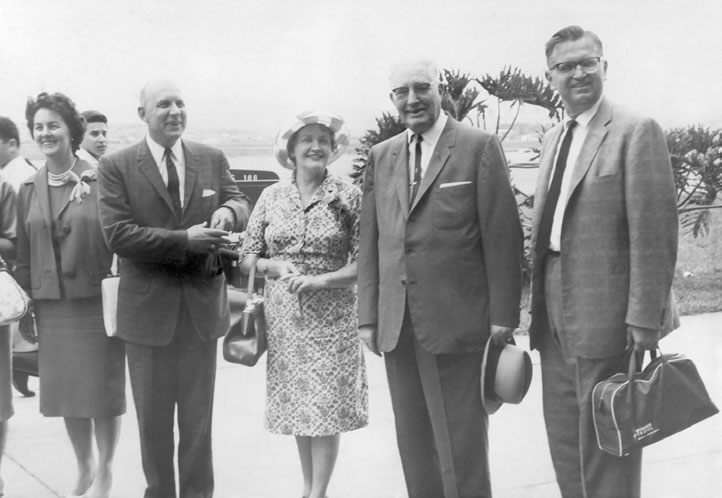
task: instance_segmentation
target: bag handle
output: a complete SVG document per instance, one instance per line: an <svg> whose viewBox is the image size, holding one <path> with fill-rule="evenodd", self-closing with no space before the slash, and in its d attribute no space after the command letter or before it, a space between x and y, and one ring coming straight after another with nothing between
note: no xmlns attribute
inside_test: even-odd
<svg viewBox="0 0 722 498"><path fill-rule="evenodd" d="M115 253L114 252L110 270L110 276L115 277L119 276L118 269L118 263L119 263L117 254Z"/></svg>
<svg viewBox="0 0 722 498"><path fill-rule="evenodd" d="M635 379L642 369L642 365L644 361L644 357L645 351L649 351L651 361L657 358L658 354L661 355L661 351L657 345L657 348L652 350L646 350L639 353L635 352L633 347L630 347L625 355L625 356L629 355L630 356L629 360L628 377L630 381ZM639 371L637 368L637 362L639 359Z"/></svg>
<svg viewBox="0 0 722 498"><path fill-rule="evenodd" d="M252 254L247 256L250 260L249 275L248 279L247 294L249 300L252 295L254 290L254 286L256 270L257 264L261 256L257 254Z"/></svg>

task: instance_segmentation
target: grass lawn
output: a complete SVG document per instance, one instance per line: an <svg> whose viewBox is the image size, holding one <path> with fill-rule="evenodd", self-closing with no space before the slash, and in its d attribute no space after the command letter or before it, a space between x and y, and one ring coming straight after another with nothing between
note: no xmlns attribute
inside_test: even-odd
<svg viewBox="0 0 722 498"><path fill-rule="evenodd" d="M695 238L691 235L684 236L680 235L678 247L678 258L673 287L680 315L687 315L711 312L722 311L722 209L711 210L709 234ZM525 286L522 297L522 304L520 330L524 334L528 329L530 320L529 309L529 287Z"/></svg>
<svg viewBox="0 0 722 498"><path fill-rule="evenodd" d="M678 248L678 260L673 287L677 301L680 314L685 315L718 311L722 311L722 209L711 210L710 223L710 231L708 235L695 238L690 235L686 236L680 236Z"/></svg>

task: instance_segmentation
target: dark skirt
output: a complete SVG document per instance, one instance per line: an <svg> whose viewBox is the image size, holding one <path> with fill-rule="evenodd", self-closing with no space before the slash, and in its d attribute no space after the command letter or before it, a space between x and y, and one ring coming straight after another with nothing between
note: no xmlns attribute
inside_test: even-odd
<svg viewBox="0 0 722 498"><path fill-rule="evenodd" d="M40 412L47 417L68 417L101 418L113 417L126 413L125 391L125 363L124 346L121 340L107 337L104 330L101 297L61 300L39 300L34 303L39 339L39 374Z"/></svg>
<svg viewBox="0 0 722 498"><path fill-rule="evenodd" d="M10 328L7 324L0 326L0 422L5 421L13 415L12 395L11 386L11 351Z"/></svg>

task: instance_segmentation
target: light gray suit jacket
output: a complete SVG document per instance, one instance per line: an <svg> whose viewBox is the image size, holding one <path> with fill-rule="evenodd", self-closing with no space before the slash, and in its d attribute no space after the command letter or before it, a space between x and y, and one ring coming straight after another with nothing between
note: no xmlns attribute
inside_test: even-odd
<svg viewBox="0 0 722 498"><path fill-rule="evenodd" d="M602 357L622 352L626 346L626 324L667 331L675 325L669 322L674 310L671 301L671 287L676 260L678 231L676 196L670 159L663 132L655 121L637 116L604 100L590 123L588 133L574 168L561 233L561 263L563 319L571 353L584 357ZM532 230L532 247L536 247L536 238L546 198L555 154L564 127L558 125L545 135L542 146L539 175L535 196ZM535 251L533 259L531 345L537 348L540 335L549 328L544 299L543 260Z"/></svg>
<svg viewBox="0 0 722 498"><path fill-rule="evenodd" d="M359 260L359 325L377 325L377 344L382 352L392 351L397 344L407 303L413 328L422 346L432 353L457 353L483 350L491 324L518 326L521 288L522 235L516 202L510 184L506 162L497 136L449 119L438 142L413 204L409 207L408 149L405 132L372 148L367 165L362 206Z"/></svg>

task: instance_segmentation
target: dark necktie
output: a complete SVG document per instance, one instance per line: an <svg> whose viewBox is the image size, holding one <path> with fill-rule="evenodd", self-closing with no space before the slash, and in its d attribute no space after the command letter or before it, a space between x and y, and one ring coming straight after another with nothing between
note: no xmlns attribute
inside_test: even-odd
<svg viewBox="0 0 722 498"><path fill-rule="evenodd" d="M549 189L543 211L537 238L536 250L539 255L545 255L549 248L552 226L556 209L560 194L562 181L572 139L572 132L577 123L572 119L568 125L567 130L560 148L552 180Z"/></svg>
<svg viewBox="0 0 722 498"><path fill-rule="evenodd" d="M168 181L167 188L171 198L174 210L179 217L182 212L180 197L180 187L178 174L172 158L172 152L170 148L166 148L165 153Z"/></svg>
<svg viewBox="0 0 722 498"><path fill-rule="evenodd" d="M411 185L410 205L413 204L416 195L418 191L421 180L421 146L422 136L419 134L413 134L412 137L412 142L415 142L414 166L413 175L413 181Z"/></svg>

